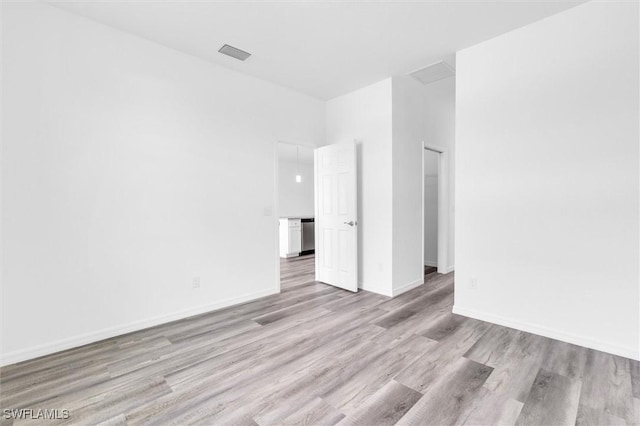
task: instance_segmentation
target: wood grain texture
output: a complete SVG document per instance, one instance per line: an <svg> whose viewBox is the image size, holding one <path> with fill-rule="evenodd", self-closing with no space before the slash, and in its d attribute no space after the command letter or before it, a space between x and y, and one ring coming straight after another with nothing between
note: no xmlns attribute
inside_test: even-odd
<svg viewBox="0 0 640 426"><path fill-rule="evenodd" d="M457 423L467 425L514 425L518 418L524 405L523 403L493 392L483 387L469 405L457 419Z"/></svg>
<svg viewBox="0 0 640 426"><path fill-rule="evenodd" d="M332 426L336 424L345 417L344 415L320 398L315 398L315 399L283 420L281 424L287 426Z"/></svg>
<svg viewBox="0 0 640 426"><path fill-rule="evenodd" d="M456 359L450 368L446 377L442 377L432 386L428 390L420 400L399 420L398 425L421 425L430 424L439 425L459 423L459 419L465 412L467 407L472 404L482 386L493 370L491 367L460 357Z"/></svg>
<svg viewBox="0 0 640 426"><path fill-rule="evenodd" d="M76 348L0 369L0 408L70 409L71 419L53 421L0 419L0 424L154 425L312 425L359 424L368 426L397 424L542 425L578 423L591 425L640 424L640 363L635 361L452 314L454 274L441 275L430 270L423 285L393 299L364 291L352 293L314 281L314 256L282 260L282 293Z"/></svg>
<svg viewBox="0 0 640 426"><path fill-rule="evenodd" d="M517 421L516 425L530 425L534 424L547 425L569 425L574 424L576 419L581 386L581 382L576 380L543 370L540 370L534 382L530 393L524 404L524 407Z"/></svg>
<svg viewBox="0 0 640 426"><path fill-rule="evenodd" d="M625 358L593 350L588 350L579 405L577 424L589 424L622 423L630 424L637 421L632 395L630 360Z"/></svg>
<svg viewBox="0 0 640 426"><path fill-rule="evenodd" d="M393 380L391 380L370 397L367 402L361 405L359 409L339 423L341 426L352 425L357 425L366 426L374 424L384 426L393 425L424 395Z"/></svg>
<svg viewBox="0 0 640 426"><path fill-rule="evenodd" d="M547 347L550 343L550 339L518 331L516 337L511 342L508 349L501 358L501 361L495 365L495 369L485 386L494 392L522 402L525 402L540 368L544 354L546 353Z"/></svg>
<svg viewBox="0 0 640 426"><path fill-rule="evenodd" d="M632 393L635 398L640 398L640 361L630 360L631 377L632 385Z"/></svg>
<svg viewBox="0 0 640 426"><path fill-rule="evenodd" d="M315 280L315 254L308 255L290 258L280 258L280 273L281 271L280 281L281 289L295 287Z"/></svg>
<svg viewBox="0 0 640 426"><path fill-rule="evenodd" d="M582 379L588 350L586 348L555 340L550 342L547 353L543 359L541 367L546 370L566 377L572 379Z"/></svg>

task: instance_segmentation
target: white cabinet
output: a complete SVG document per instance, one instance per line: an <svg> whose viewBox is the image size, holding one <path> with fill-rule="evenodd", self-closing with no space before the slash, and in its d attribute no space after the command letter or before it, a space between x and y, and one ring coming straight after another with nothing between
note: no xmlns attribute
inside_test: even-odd
<svg viewBox="0 0 640 426"><path fill-rule="evenodd" d="M301 219L297 218L281 218L280 221L279 231L280 249L280 257L290 257L299 256L302 248L302 232Z"/></svg>

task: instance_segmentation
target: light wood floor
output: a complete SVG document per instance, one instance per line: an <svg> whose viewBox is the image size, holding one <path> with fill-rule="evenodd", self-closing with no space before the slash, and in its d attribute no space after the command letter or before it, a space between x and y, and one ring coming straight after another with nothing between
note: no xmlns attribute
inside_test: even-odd
<svg viewBox="0 0 640 426"><path fill-rule="evenodd" d="M70 410L72 424L216 424L264 425L297 424L324 425L342 424L379 425L517 424L538 425L582 424L599 425L640 423L640 363L635 361L451 314L454 275L428 274L425 284L392 300L363 290L354 294L313 281L313 256L283 262L283 289L281 294L0 369L2 408L54 408Z"/></svg>
<svg viewBox="0 0 640 426"><path fill-rule="evenodd" d="M285 259L280 257L280 277L281 289L284 289L311 282L315 280L315 256L314 254Z"/></svg>

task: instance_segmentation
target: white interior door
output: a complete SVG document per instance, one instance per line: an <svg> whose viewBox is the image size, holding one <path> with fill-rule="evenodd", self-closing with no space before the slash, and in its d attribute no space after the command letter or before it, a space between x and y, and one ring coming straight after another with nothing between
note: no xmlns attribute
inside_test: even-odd
<svg viewBox="0 0 640 426"><path fill-rule="evenodd" d="M316 215L315 219L316 249L316 280L355 292L358 290L357 264L358 260L357 243L357 188L356 165L356 143L341 143L315 149L315 203Z"/></svg>

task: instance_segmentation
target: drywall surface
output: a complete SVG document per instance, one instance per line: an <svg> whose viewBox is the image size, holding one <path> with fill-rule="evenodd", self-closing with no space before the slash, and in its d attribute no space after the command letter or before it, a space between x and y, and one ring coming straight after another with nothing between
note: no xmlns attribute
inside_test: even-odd
<svg viewBox="0 0 640 426"><path fill-rule="evenodd" d="M447 240L446 265L449 272L453 270L455 265L455 184L455 99L456 81L454 76L425 85L423 89L424 101L424 140L426 144L440 147L446 150L448 198L447 232L448 236Z"/></svg>
<svg viewBox="0 0 640 426"><path fill-rule="evenodd" d="M298 162L281 158L279 159L278 170L278 205L280 217L314 217L314 166L312 156L310 161L306 160ZM296 182L296 176L299 172L301 177L301 182ZM309 150L312 148L305 148Z"/></svg>
<svg viewBox="0 0 640 426"><path fill-rule="evenodd" d="M438 220L438 154L432 151L424 150L424 265L437 267L437 262L438 230L437 228Z"/></svg>
<svg viewBox="0 0 640 426"><path fill-rule="evenodd" d="M274 143L278 140L292 140L314 145L324 140L324 102L228 70L41 3L14 4L3 4L3 174L2 178L3 212L2 363L9 363L276 292L276 224L271 212L275 196ZM195 277L199 277L199 288L192 288Z"/></svg>
<svg viewBox="0 0 640 426"><path fill-rule="evenodd" d="M359 187L359 234L360 278L362 288L387 295L396 295L423 283L423 245L422 190L424 177L422 168L423 140L448 150L449 170L453 170L454 100L455 91L453 79L430 90L409 76L396 76L389 79L328 101L326 113L326 144L355 139L358 143ZM453 228L451 224L449 246L453 260ZM447 201L450 221L453 222L451 201ZM448 269L454 268L451 260ZM453 194L452 184L449 193Z"/></svg>
<svg viewBox="0 0 640 426"><path fill-rule="evenodd" d="M460 52L457 57L456 142L456 269L455 312L633 358L640 359L639 298L639 59L638 3L590 2ZM477 289L470 289L470 280L477 279Z"/></svg>
<svg viewBox="0 0 640 426"><path fill-rule="evenodd" d="M392 157L393 195L393 282L394 296L424 282L424 270L422 250L423 239L422 230L422 162L424 131L424 98L421 83L409 76L393 76L392 110L393 120Z"/></svg>
<svg viewBox="0 0 640 426"><path fill-rule="evenodd" d="M326 144L357 140L358 168L358 224L359 273L360 288L388 295L392 294L392 170L391 166L392 150L392 80L390 78L326 102Z"/></svg>

